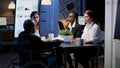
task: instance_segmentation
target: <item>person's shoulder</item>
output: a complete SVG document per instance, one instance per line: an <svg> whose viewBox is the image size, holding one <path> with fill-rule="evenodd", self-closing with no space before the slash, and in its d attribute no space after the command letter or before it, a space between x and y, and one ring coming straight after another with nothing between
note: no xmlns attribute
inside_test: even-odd
<svg viewBox="0 0 120 68"><path fill-rule="evenodd" d="M100 26L96 23L95 22L93 26L98 27Z"/></svg>
<svg viewBox="0 0 120 68"><path fill-rule="evenodd" d="M20 34L25 33L25 31L21 31Z"/></svg>
<svg viewBox="0 0 120 68"><path fill-rule="evenodd" d="M18 37L26 33L23 31L19 33L21 34L18 35Z"/></svg>
<svg viewBox="0 0 120 68"><path fill-rule="evenodd" d="M33 38L40 39L40 37L35 35L36 34L30 33L30 36Z"/></svg>
<svg viewBox="0 0 120 68"><path fill-rule="evenodd" d="M95 29L100 29L101 30L99 25L95 23L93 26Z"/></svg>

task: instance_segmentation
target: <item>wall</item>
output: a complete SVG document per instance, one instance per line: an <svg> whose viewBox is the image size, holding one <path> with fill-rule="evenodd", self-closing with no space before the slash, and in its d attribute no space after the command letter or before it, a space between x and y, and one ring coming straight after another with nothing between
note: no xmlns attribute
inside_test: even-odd
<svg viewBox="0 0 120 68"><path fill-rule="evenodd" d="M102 30L104 31L105 17L105 0L86 0L86 9L90 9L94 11L96 15L96 19L98 23L99 23Z"/></svg>
<svg viewBox="0 0 120 68"><path fill-rule="evenodd" d="M69 15L67 14L71 11L75 11L78 12L79 15L83 15L83 13L85 9L85 0L59 0L59 19L64 19Z"/></svg>
<svg viewBox="0 0 120 68"><path fill-rule="evenodd" d="M7 19L7 24L13 24L14 23L14 19L13 10L8 9L8 4L9 4L11 0L0 0L0 17L6 17Z"/></svg>
<svg viewBox="0 0 120 68"><path fill-rule="evenodd" d="M120 33L119 29L120 25L119 26L120 20L119 21L120 15L120 0L114 0L113 3L113 8L114 12L113 10L114 16L113 21L114 19L113 25L114 23L113 28L113 47L112 45L113 53L113 57L112 55L113 63L112 61L113 68L120 68Z"/></svg>
<svg viewBox="0 0 120 68"><path fill-rule="evenodd" d="M80 16L81 15L82 15L84 11L85 7L84 3L85 5L85 0L59 0L59 5L60 5L59 9L60 7L59 12L59 19L61 19L66 18L68 13L73 10L78 12ZM14 24L14 19L13 10L8 9L8 4L9 4L11 0L0 0L1 4L0 5L0 11L1 9L0 13L0 17L6 17L7 19L7 24ZM72 6L72 4L69 3L73 3L73 6L75 8L71 8Z"/></svg>
<svg viewBox="0 0 120 68"><path fill-rule="evenodd" d="M112 1L110 0L106 0L105 3L105 67L103 68L112 68L112 58L111 60L112 56L112 43L113 45L112 40L112 35L113 35L112 31L113 27L112 29L113 22L112 15L113 14L112 11L113 7L112 9Z"/></svg>
<svg viewBox="0 0 120 68"><path fill-rule="evenodd" d="M114 44L113 51L113 56L114 54L113 59L114 59L113 64L114 65L113 68L120 68L120 40L116 39L115 41L114 39L113 46Z"/></svg>
<svg viewBox="0 0 120 68"><path fill-rule="evenodd" d="M58 6L59 0L51 0L51 3L53 4L49 5L41 5L40 8L40 18L41 16L40 21L40 35L42 36L46 36L47 38L49 33L54 33L54 36L57 37L58 35L58 17L59 11L58 13L59 8L59 4Z"/></svg>
<svg viewBox="0 0 120 68"><path fill-rule="evenodd" d="M120 39L120 0L118 0L117 11L116 17L115 26L114 38L116 39Z"/></svg>
<svg viewBox="0 0 120 68"><path fill-rule="evenodd" d="M118 44L120 43L116 42L118 43L114 42L114 32L115 24L116 16L116 12L117 6L116 6L118 2L116 1L118 0L105 0L105 67L103 68L119 68L120 67L118 63L115 62L119 62L115 60L119 60L115 58L118 57L120 58L118 53L119 49L118 51L119 47ZM115 66L118 65L117 67Z"/></svg>
<svg viewBox="0 0 120 68"><path fill-rule="evenodd" d="M13 28L14 24L14 19L13 10L8 9L8 4L9 4L11 0L0 0L0 17L6 17L7 21L7 25L8 25L6 29L6 26L0 26L0 34L2 41L6 41L7 39L7 41L11 39L13 39L13 32L14 26Z"/></svg>

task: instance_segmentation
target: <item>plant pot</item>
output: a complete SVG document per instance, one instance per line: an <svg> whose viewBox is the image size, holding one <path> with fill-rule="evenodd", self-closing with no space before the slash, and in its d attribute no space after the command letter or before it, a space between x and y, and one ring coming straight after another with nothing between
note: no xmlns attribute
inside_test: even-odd
<svg viewBox="0 0 120 68"><path fill-rule="evenodd" d="M58 35L63 38L64 38L64 42L72 42L73 38L73 35Z"/></svg>

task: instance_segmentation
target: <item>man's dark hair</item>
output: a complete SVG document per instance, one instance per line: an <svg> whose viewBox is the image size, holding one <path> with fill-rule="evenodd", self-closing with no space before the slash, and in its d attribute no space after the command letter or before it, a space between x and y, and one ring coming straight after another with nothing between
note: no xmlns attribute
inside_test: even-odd
<svg viewBox="0 0 120 68"><path fill-rule="evenodd" d="M26 21L25 19L23 26L25 30L26 31L28 31L32 28L30 27L34 27L34 24L32 20L31 19L27 19Z"/></svg>

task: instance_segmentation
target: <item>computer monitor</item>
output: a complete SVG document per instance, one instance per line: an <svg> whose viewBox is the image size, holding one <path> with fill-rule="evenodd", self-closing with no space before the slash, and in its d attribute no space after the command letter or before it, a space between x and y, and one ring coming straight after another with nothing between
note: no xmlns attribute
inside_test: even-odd
<svg viewBox="0 0 120 68"><path fill-rule="evenodd" d="M85 23L84 16L78 16L78 23L81 25L85 25Z"/></svg>

